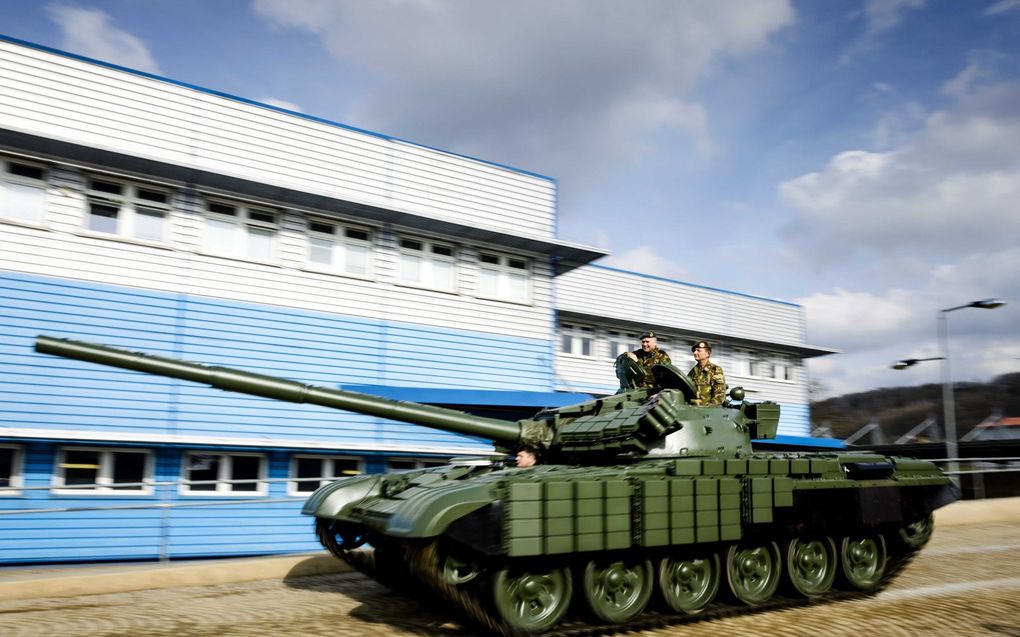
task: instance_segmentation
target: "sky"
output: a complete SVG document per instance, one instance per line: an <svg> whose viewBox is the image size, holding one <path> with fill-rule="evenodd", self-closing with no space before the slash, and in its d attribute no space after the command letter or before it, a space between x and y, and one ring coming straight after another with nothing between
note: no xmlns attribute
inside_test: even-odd
<svg viewBox="0 0 1020 637"><path fill-rule="evenodd" d="M793 302L804 306L808 343L841 352L808 361L809 373L824 395L941 381L941 364L932 361L898 372L889 367L897 359L939 356L935 321L941 310L992 297L1008 301L996 311L967 308L947 314L953 380L980 381L1020 370L1020 0L54 0L0 0L0 33L395 137L553 177L558 181L558 238L609 249L606 264L702 285Z"/></svg>

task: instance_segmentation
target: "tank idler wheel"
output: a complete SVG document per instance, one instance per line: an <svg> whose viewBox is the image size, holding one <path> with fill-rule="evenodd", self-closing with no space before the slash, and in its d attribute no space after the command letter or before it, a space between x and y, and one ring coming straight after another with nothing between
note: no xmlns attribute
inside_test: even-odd
<svg viewBox="0 0 1020 637"><path fill-rule="evenodd" d="M793 538L786 544L785 561L789 582L797 592L807 597L816 597L828 592L832 586L837 572L837 558L835 542L829 537L817 537L808 539Z"/></svg>
<svg viewBox="0 0 1020 637"><path fill-rule="evenodd" d="M347 561L349 557L349 551L363 546L366 542L366 537L363 531L358 530L352 526L343 524L334 520L322 518L316 518L316 529L321 544L333 555L343 560Z"/></svg>
<svg viewBox="0 0 1020 637"><path fill-rule="evenodd" d="M633 560L599 561L590 561L585 568L583 580L583 592L589 608L596 617L611 623L623 623L641 613L645 608L651 596L653 588L653 573L651 561L635 559Z"/></svg>
<svg viewBox="0 0 1020 637"><path fill-rule="evenodd" d="M511 634L536 634L546 631L557 624L568 608L572 594L572 576L568 567L544 569L540 568L505 567L496 572L492 580L494 608L501 620L505 623Z"/></svg>
<svg viewBox="0 0 1020 637"><path fill-rule="evenodd" d="M877 533L845 537L842 542L840 554L843 575L847 583L854 588L868 592L876 590L880 586L887 564L887 557L886 544L882 535Z"/></svg>
<svg viewBox="0 0 1020 637"><path fill-rule="evenodd" d="M917 521L900 528L898 532L899 538L903 544L912 549L919 549L926 545L931 538L934 530L934 516L932 512L927 516Z"/></svg>
<svg viewBox="0 0 1020 637"><path fill-rule="evenodd" d="M778 546L774 541L759 543L743 543L731 546L727 553L727 576L730 589L735 597L744 604L752 606L765 602L777 591L782 571L782 563Z"/></svg>
<svg viewBox="0 0 1020 637"><path fill-rule="evenodd" d="M659 583L665 603L674 611L693 614L701 611L713 600L718 591L721 579L720 560L717 553L712 552L701 555L693 555L685 557L668 557L661 560L659 567Z"/></svg>

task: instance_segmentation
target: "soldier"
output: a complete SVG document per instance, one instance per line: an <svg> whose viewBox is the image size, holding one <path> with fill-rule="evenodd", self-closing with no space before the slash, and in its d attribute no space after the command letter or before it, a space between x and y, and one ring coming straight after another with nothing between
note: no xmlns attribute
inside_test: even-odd
<svg viewBox="0 0 1020 637"><path fill-rule="evenodd" d="M516 468L526 468L533 467L537 462L537 450L530 445L523 445L518 450L516 454Z"/></svg>
<svg viewBox="0 0 1020 637"><path fill-rule="evenodd" d="M694 382L697 392L696 397L691 404L707 406L717 406L722 404L725 398L726 383L722 367L709 362L711 354L711 346L705 341L699 341L692 346L692 350L696 363L689 372L688 377Z"/></svg>
<svg viewBox="0 0 1020 637"><path fill-rule="evenodd" d="M644 370L645 376L640 386L648 388L655 386L655 381L651 371L652 366L656 364L667 364L671 363L671 359L665 351L658 348L657 341L657 334L653 331L647 331L640 336L641 349L631 352L627 352L626 356L633 361L637 362Z"/></svg>

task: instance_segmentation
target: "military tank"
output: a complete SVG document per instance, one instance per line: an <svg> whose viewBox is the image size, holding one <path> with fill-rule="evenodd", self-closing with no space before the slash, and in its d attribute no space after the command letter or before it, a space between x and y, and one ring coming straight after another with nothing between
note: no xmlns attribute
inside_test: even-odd
<svg viewBox="0 0 1020 637"><path fill-rule="evenodd" d="M777 594L821 601L843 590L870 592L880 589L933 534L933 511L959 497L959 490L930 462L863 452L818 453L753 451L750 440L775 438L780 414L777 403L746 401L737 387L721 407L692 406L696 391L687 376L671 365L654 366L655 387L637 388L641 370L618 363L621 392L569 407L546 410L518 422L479 417L453 410L310 385L279 378L40 335L35 346L40 352L192 381L227 390L293 402L306 402L486 438L502 453L527 444L540 452L539 465L517 468L506 458L461 459L442 467L338 479L311 494L302 512L314 518L317 537L330 552L392 588L423 587L442 596L491 633L528 636L554 629L571 609L599 626L635 624L652 603L659 613L694 614L712 608L717 599L749 606L768 604Z"/></svg>

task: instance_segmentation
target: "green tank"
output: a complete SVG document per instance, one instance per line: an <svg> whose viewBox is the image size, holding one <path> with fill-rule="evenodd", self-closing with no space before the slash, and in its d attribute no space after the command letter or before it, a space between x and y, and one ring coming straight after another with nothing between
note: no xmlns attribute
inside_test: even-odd
<svg viewBox="0 0 1020 637"><path fill-rule="evenodd" d="M392 588L424 587L439 594L489 631L506 635L537 634L554 628L568 614L602 625L634 623L652 603L659 613L694 614L711 607L717 597L751 606L769 603L778 590L811 600L837 596L837 590L876 592L932 537L934 510L959 498L959 490L930 462L863 452L818 453L753 451L750 440L775 438L779 419L777 403L745 401L739 388L719 407L692 406L695 389L684 374L671 365L654 366L655 388L635 388L638 371L619 361L620 393L569 407L547 410L517 422L478 417L463 412L299 383L279 378L67 340L39 336L37 351L201 383L226 390L294 402L306 402L490 439L503 454L526 444L539 451L539 465L518 469L506 457L464 459L436 468L342 478L319 489L305 503L302 513L314 517L317 536L330 552Z"/></svg>

